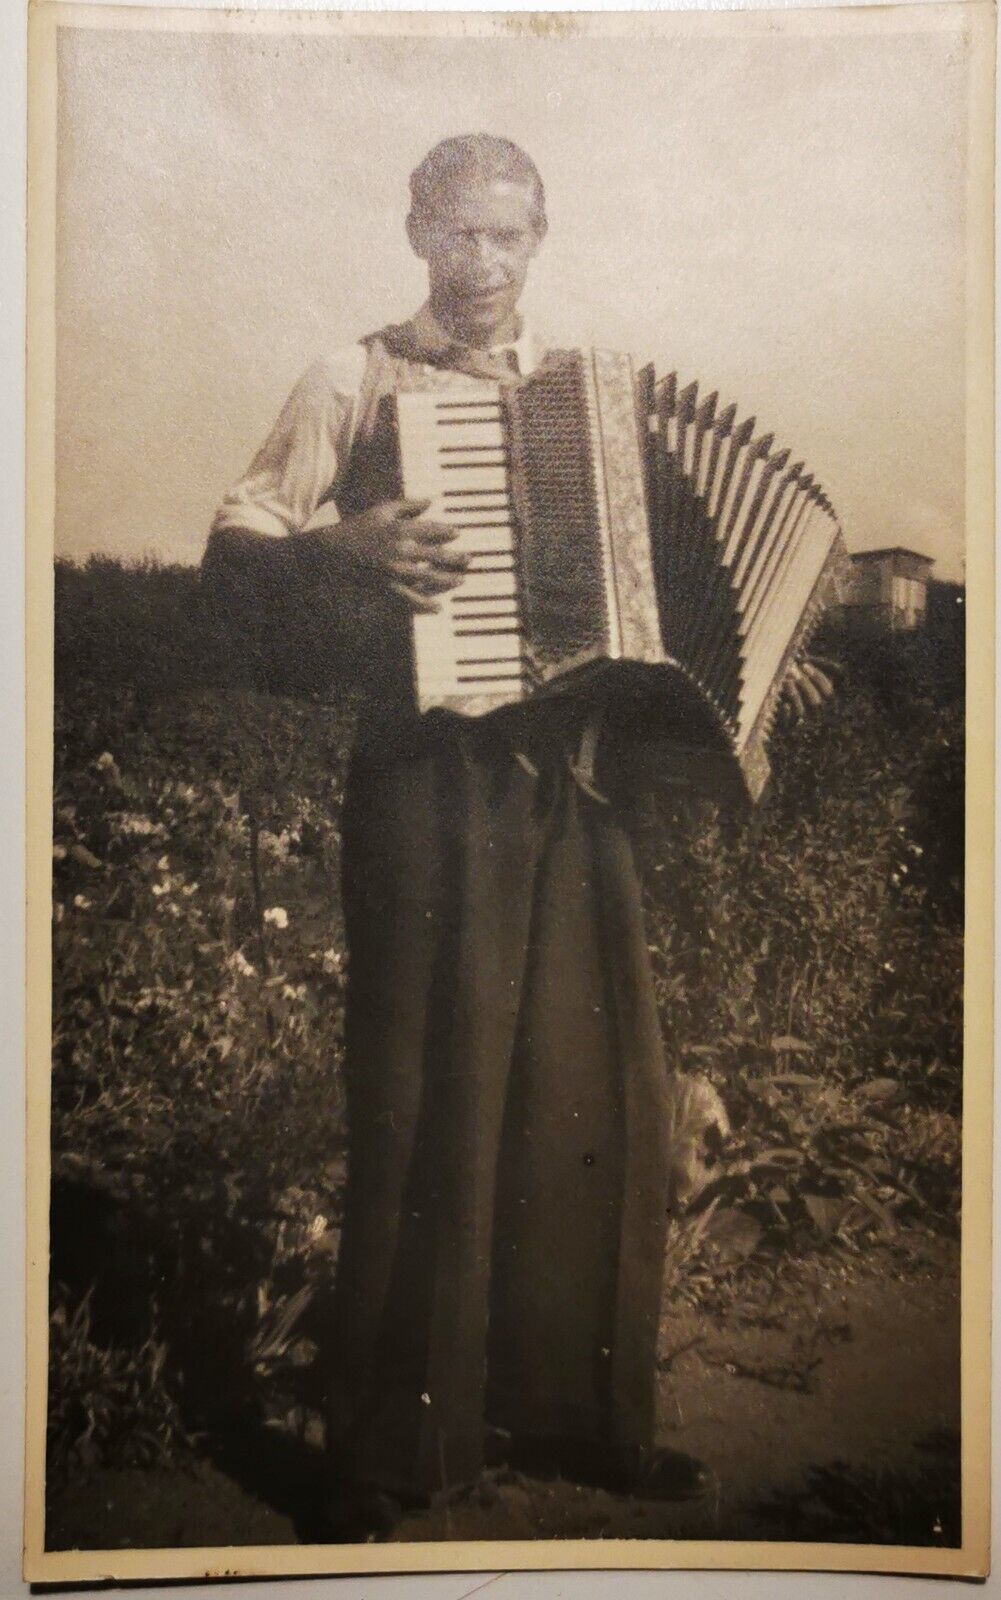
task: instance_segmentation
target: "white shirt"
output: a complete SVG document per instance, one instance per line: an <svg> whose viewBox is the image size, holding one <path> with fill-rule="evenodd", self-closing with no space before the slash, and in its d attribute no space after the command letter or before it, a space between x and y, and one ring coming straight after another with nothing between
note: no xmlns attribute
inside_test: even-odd
<svg viewBox="0 0 1001 1600"><path fill-rule="evenodd" d="M358 343L340 349L310 366L297 383L270 432L242 478L224 497L213 521L213 531L244 529L274 537L309 529L315 512L317 526L327 526L339 520L332 500L320 501L334 489L346 466L354 436L367 357L365 345ZM440 327L426 303L409 324L421 346L432 351L453 347L457 342ZM524 326L516 340L492 349L491 353L513 350L520 374L527 375L539 364L536 341Z"/></svg>

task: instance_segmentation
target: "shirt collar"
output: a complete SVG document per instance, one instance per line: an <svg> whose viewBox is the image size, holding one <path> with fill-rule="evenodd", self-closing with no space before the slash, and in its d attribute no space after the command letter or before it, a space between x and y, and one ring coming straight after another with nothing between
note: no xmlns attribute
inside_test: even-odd
<svg viewBox="0 0 1001 1600"><path fill-rule="evenodd" d="M444 330L434 316L429 303L425 303L410 321L410 325L419 343L428 349L442 350L455 345L457 341ZM520 375L526 376L533 372L538 364L537 344L534 336L521 318L519 336L514 340L490 347L490 353L512 349L516 354Z"/></svg>

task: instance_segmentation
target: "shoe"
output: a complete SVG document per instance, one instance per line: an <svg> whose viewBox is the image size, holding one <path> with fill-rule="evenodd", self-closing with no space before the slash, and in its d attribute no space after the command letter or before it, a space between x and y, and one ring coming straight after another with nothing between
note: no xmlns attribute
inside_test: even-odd
<svg viewBox="0 0 1001 1600"><path fill-rule="evenodd" d="M511 1441L508 1457L511 1465L531 1476L558 1476L574 1482L641 1499L668 1501L686 1501L702 1498L713 1485L713 1474L705 1463L688 1453L667 1448L628 1449L563 1439L517 1439Z"/></svg>
<svg viewBox="0 0 1001 1600"><path fill-rule="evenodd" d="M712 1472L702 1460L688 1453L664 1447L642 1453L638 1465L629 1478L629 1485L624 1491L640 1498L654 1500L685 1501L702 1498L710 1489L714 1481Z"/></svg>
<svg viewBox="0 0 1001 1600"><path fill-rule="evenodd" d="M315 1509L302 1528L300 1536L303 1543L320 1544L358 1544L383 1541L388 1539L403 1516L403 1505L391 1495L375 1486L352 1484L329 1492L325 1500Z"/></svg>

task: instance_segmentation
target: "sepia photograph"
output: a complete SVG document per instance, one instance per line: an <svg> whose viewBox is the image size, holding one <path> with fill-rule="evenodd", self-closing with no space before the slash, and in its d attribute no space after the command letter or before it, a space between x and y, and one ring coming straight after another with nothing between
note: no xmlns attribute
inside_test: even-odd
<svg viewBox="0 0 1001 1600"><path fill-rule="evenodd" d="M987 1572L993 769L992 189L994 8L960 3L733 14L207 12L42 4L32 12L29 156L29 1361L26 1573L38 1581L465 1568L747 1566L981 1575Z"/></svg>

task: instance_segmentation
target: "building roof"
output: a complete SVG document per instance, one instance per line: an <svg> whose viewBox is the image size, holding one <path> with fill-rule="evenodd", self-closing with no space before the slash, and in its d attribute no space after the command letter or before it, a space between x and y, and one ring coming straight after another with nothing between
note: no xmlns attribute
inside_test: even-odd
<svg viewBox="0 0 1001 1600"><path fill-rule="evenodd" d="M900 546L896 546L853 552L852 557L853 561L859 562L894 556L904 556L924 563L930 566L934 565L934 559L914 550Z"/></svg>

